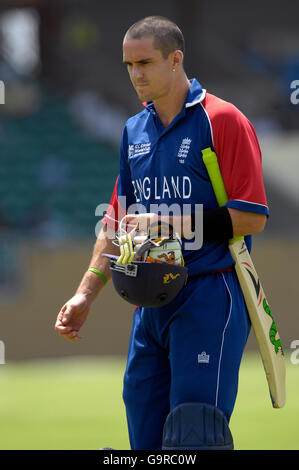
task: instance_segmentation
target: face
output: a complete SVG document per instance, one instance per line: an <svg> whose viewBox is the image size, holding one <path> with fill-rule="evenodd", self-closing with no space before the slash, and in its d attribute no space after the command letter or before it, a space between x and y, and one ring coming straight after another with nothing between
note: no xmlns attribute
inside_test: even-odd
<svg viewBox="0 0 299 470"><path fill-rule="evenodd" d="M141 101L155 101L162 97L166 96L169 92L174 76L173 70L174 64L174 53L169 54L168 58L164 59L161 51L153 47L153 37L145 37L140 39L129 39L125 38L123 45L123 61L127 66L128 71L132 84L136 91L138 96Z"/></svg>

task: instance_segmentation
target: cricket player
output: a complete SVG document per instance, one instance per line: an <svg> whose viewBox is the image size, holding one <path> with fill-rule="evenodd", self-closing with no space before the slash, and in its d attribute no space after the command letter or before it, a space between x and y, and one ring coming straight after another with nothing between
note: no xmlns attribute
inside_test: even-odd
<svg viewBox="0 0 299 470"><path fill-rule="evenodd" d="M112 195L110 207L103 220L104 227L96 242L90 264L75 294L60 310L55 327L60 337L74 341L80 339L79 331L86 320L93 302L111 276L108 259L102 253L119 254L118 249L107 234L118 228L120 196L126 198L125 214L131 204L143 204L147 213L134 216L151 221L153 204L179 205L183 212L184 205L203 204L203 245L198 249L184 249L186 237L183 232L183 255L189 276L187 284L169 304L159 308L135 308L124 381L123 397L126 409L131 449L233 449L233 443L229 425L237 394L239 367L250 329L250 322L240 286L233 268L234 262L227 247L230 237L245 236L246 245L251 249L251 235L263 231L269 213L264 189L260 147L253 127L246 117L233 105L207 92L196 79L189 79L184 69L184 39L179 27L167 18L155 16L142 19L129 28L123 40L123 60L139 100L146 105L142 111L128 120L124 129L120 146L119 175ZM224 207L219 208L200 152L210 146L217 154L229 201ZM194 212L189 223L194 229Z"/></svg>

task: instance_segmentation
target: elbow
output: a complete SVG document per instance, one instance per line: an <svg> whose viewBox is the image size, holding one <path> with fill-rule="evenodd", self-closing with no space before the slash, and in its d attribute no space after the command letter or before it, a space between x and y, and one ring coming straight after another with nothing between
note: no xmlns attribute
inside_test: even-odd
<svg viewBox="0 0 299 470"><path fill-rule="evenodd" d="M252 233L262 233L266 225L267 217L266 215L262 214L258 214L258 217L255 218L255 222Z"/></svg>

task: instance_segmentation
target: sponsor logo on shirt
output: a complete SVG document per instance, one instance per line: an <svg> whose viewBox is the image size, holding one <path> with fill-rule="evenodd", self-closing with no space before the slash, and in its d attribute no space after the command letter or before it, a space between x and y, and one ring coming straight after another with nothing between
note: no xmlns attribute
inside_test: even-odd
<svg viewBox="0 0 299 470"><path fill-rule="evenodd" d="M128 158L134 158L145 155L150 153L151 147L151 142L148 142L146 143L132 144L128 146Z"/></svg>

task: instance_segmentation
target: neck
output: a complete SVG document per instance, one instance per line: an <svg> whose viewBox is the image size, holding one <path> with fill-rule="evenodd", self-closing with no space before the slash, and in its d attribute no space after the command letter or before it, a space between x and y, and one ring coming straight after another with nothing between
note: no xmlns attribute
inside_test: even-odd
<svg viewBox="0 0 299 470"><path fill-rule="evenodd" d="M155 109L164 127L168 127L174 118L180 113L190 87L190 83L185 73L181 78L179 77L175 80L168 94L154 101Z"/></svg>

